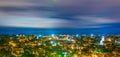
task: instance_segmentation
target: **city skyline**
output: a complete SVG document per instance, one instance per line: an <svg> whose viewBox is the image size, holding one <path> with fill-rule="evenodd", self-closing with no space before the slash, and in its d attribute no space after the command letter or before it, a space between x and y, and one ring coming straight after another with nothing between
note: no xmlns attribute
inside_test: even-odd
<svg viewBox="0 0 120 57"><path fill-rule="evenodd" d="M0 0L0 57L120 57L120 0Z"/></svg>

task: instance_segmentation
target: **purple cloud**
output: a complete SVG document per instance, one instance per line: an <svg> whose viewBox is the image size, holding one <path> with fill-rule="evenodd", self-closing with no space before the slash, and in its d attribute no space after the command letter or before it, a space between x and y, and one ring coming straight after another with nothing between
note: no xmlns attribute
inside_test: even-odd
<svg viewBox="0 0 120 57"><path fill-rule="evenodd" d="M0 0L0 26L10 26L25 27L29 27L46 28L91 28L98 28L106 26L104 25L100 25L103 24L120 23L119 17L120 19L120 0ZM40 26L37 24L41 24ZM21 18L23 19L18 19ZM25 20L27 21L24 21Z"/></svg>

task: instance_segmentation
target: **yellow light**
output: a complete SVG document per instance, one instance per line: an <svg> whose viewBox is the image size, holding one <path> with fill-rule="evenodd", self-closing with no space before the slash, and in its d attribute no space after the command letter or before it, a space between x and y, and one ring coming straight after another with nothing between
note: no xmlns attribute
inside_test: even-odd
<svg viewBox="0 0 120 57"><path fill-rule="evenodd" d="M78 55L76 54L74 54L74 57L78 57Z"/></svg>
<svg viewBox="0 0 120 57"><path fill-rule="evenodd" d="M17 45L12 41L11 41L8 43L14 47Z"/></svg>
<svg viewBox="0 0 120 57"><path fill-rule="evenodd" d="M92 54L92 57L99 57L95 54Z"/></svg>
<svg viewBox="0 0 120 57"><path fill-rule="evenodd" d="M108 41L111 41L110 37L109 39L108 37Z"/></svg>

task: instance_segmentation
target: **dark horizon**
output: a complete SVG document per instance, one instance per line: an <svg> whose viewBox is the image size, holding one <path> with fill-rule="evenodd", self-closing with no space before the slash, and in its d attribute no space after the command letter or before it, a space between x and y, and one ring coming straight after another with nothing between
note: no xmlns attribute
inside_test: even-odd
<svg viewBox="0 0 120 57"><path fill-rule="evenodd" d="M78 34L87 34L88 35L93 34L97 35L101 34L99 35L112 34L120 34L119 30L118 32L119 28L113 29L112 30L107 28L88 28L90 29L84 28L35 28L21 27L0 27L0 34L42 34L46 35L55 34L69 34L73 35Z"/></svg>

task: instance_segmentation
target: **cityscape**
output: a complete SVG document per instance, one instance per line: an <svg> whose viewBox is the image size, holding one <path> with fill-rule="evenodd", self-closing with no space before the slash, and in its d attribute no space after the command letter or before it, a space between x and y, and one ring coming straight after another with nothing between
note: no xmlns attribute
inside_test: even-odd
<svg viewBox="0 0 120 57"><path fill-rule="evenodd" d="M120 35L93 35L95 34L87 35L78 35L80 34L73 35L69 35L65 34L61 35L63 34L57 35L53 34L49 35L45 35L39 34L40 35L35 34L31 35L19 34L1 34L0 37L0 57L120 57Z"/></svg>
<svg viewBox="0 0 120 57"><path fill-rule="evenodd" d="M0 0L0 57L120 57L120 0Z"/></svg>

